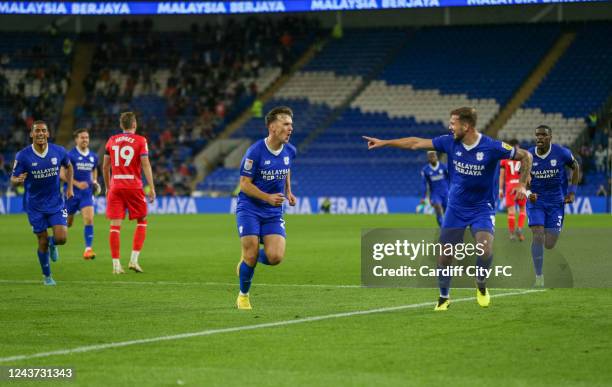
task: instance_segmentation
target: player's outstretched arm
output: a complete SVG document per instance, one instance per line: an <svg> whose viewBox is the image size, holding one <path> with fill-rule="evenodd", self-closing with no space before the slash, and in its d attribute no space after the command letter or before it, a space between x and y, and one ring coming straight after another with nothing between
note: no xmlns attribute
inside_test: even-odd
<svg viewBox="0 0 612 387"><path fill-rule="evenodd" d="M251 197L257 198L270 204L274 206L281 206L285 199L283 194L279 193L269 194L262 191L256 186L252 182L252 178L247 176L240 176L240 190L245 194Z"/></svg>
<svg viewBox="0 0 612 387"><path fill-rule="evenodd" d="M155 189L152 172L152 169L148 155L141 156L141 161L145 178L150 189L148 193L149 198L149 202L152 203L155 201L156 195Z"/></svg>
<svg viewBox="0 0 612 387"><path fill-rule="evenodd" d="M110 175L111 171L110 156L105 154L103 160L103 164L102 168L103 172L103 178L105 186L106 191L107 195L110 189Z"/></svg>
<svg viewBox="0 0 612 387"><path fill-rule="evenodd" d="M431 139L427 139L416 137L409 137L396 139L384 140L372 137L362 136L362 138L368 142L368 150L385 147L394 147L402 149L415 150L434 150L433 144Z"/></svg>
<svg viewBox="0 0 612 387"><path fill-rule="evenodd" d="M531 154L527 151L523 149L518 149L513 159L520 161L521 163L519 183L512 191L512 196L513 194L517 200L521 200L527 197L527 191L526 187L531 174L532 162L532 158Z"/></svg>
<svg viewBox="0 0 612 387"><path fill-rule="evenodd" d="M89 185L87 182L78 181L73 179L73 185L82 190L87 189ZM60 169L60 180L67 183L68 181L66 169L67 168L62 166Z"/></svg>
<svg viewBox="0 0 612 387"><path fill-rule="evenodd" d="M573 203L575 199L575 195L578 183L580 182L581 173L580 166L576 159L572 157L572 163L568 165L572 170L570 185L566 196L564 199L564 203Z"/></svg>

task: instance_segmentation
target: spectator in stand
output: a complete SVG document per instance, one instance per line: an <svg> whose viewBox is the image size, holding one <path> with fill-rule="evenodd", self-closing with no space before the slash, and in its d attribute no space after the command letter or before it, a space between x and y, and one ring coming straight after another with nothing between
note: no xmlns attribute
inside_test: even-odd
<svg viewBox="0 0 612 387"><path fill-rule="evenodd" d="M598 118L597 114L595 112L591 112L585 119L586 126L588 131L590 141L591 140L593 140L594 136L595 133L597 128Z"/></svg>
<svg viewBox="0 0 612 387"><path fill-rule="evenodd" d="M597 171L598 172L603 172L606 170L607 152L603 147L601 144L596 146L598 147L594 153L595 166Z"/></svg>

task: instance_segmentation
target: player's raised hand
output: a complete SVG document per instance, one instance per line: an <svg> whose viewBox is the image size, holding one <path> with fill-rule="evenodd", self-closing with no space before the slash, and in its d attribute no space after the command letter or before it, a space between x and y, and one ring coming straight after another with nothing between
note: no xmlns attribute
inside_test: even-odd
<svg viewBox="0 0 612 387"><path fill-rule="evenodd" d="M69 199L73 197L74 196L73 187L72 185L68 185L66 191L66 198Z"/></svg>
<svg viewBox="0 0 612 387"><path fill-rule="evenodd" d="M379 148L385 146L385 141L374 137L362 136L362 138L368 142L368 149L374 149Z"/></svg>
<svg viewBox="0 0 612 387"><path fill-rule="evenodd" d="M154 189L150 189L148 193L147 194L149 203L154 203L154 202L156 198L156 193Z"/></svg>
<svg viewBox="0 0 612 387"><path fill-rule="evenodd" d="M288 202L290 206L295 206L297 201L296 196L291 193L290 192L287 196Z"/></svg>
<svg viewBox="0 0 612 387"><path fill-rule="evenodd" d="M16 183L23 183L27 177L27 173L23 173L17 176L13 177L13 181Z"/></svg>
<svg viewBox="0 0 612 387"><path fill-rule="evenodd" d="M575 193L571 192L570 192L565 196L564 201L564 203L568 204L569 203L573 203L575 200Z"/></svg>
<svg viewBox="0 0 612 387"><path fill-rule="evenodd" d="M515 200L519 201L525 199L527 196L527 191L525 187L522 183L520 183L512 189L511 193L515 198Z"/></svg>
<svg viewBox="0 0 612 387"><path fill-rule="evenodd" d="M499 199L503 199L504 195L503 191L501 188L499 191Z"/></svg>
<svg viewBox="0 0 612 387"><path fill-rule="evenodd" d="M277 207L282 205L285 199L284 195L281 193L276 193L274 194L269 194L266 201L271 205L273 206L277 206Z"/></svg>

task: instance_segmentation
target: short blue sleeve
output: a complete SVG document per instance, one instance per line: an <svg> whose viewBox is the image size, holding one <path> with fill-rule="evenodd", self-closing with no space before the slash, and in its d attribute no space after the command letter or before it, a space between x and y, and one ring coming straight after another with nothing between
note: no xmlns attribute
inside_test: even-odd
<svg viewBox="0 0 612 387"><path fill-rule="evenodd" d="M251 146L247 151L241 163L240 170L240 176L252 177L251 178L255 176L255 172L259 166L259 157L260 159L259 150L256 146Z"/></svg>
<svg viewBox="0 0 612 387"><path fill-rule="evenodd" d="M23 173L28 172L25 158L23 154L23 152L18 152L14 163L12 175L15 176L21 175Z"/></svg>
<svg viewBox="0 0 612 387"><path fill-rule="evenodd" d="M510 159L514 159L516 151L514 147L504 142L496 140L493 140L491 143L492 152L495 156L495 158L499 160Z"/></svg>
<svg viewBox="0 0 612 387"><path fill-rule="evenodd" d="M441 152L447 153L447 154L451 152L451 147L454 140L454 137L451 135L441 135L443 136L439 136L432 139L433 146L436 151Z"/></svg>
<svg viewBox="0 0 612 387"><path fill-rule="evenodd" d="M62 166L67 167L71 164L70 158L68 154L64 148L59 146L57 147L59 154L60 152L61 164Z"/></svg>
<svg viewBox="0 0 612 387"><path fill-rule="evenodd" d="M565 147L561 147L562 152L563 164L567 166L572 166L574 162L575 159L574 159L573 155L569 149Z"/></svg>

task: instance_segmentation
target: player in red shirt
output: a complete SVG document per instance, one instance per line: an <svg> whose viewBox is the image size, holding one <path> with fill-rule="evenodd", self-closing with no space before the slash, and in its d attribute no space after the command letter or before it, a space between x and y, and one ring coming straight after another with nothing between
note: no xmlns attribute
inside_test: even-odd
<svg viewBox="0 0 612 387"><path fill-rule="evenodd" d="M125 112L120 115L120 123L123 133L112 136L106 143L103 164L103 175L106 188L107 202L106 214L111 223L109 239L113 266L113 274L123 274L124 271L120 263L120 228L127 208L130 220L137 219L138 223L134 234L133 245L130 262L128 268L136 272L143 272L137 261L145 239L147 223L147 206L141 176L143 171L149 188L148 196L149 202L153 203L156 197L151 167L148 155L148 147L145 137L135 134L137 127L137 122L134 112Z"/></svg>
<svg viewBox="0 0 612 387"><path fill-rule="evenodd" d="M505 203L507 208L508 218L508 224L510 235L510 239L514 240L518 237L519 241L524 241L525 238L522 231L525 222L526 214L526 198L517 201L511 191L518 185L520 176L519 169L520 171L521 161L509 160L502 160L501 164L499 180L499 197L501 200L504 196L504 181L505 183ZM516 218L515 205L519 206L518 228L515 229L515 222ZM520 150L518 140L514 139L509 141L509 144Z"/></svg>

